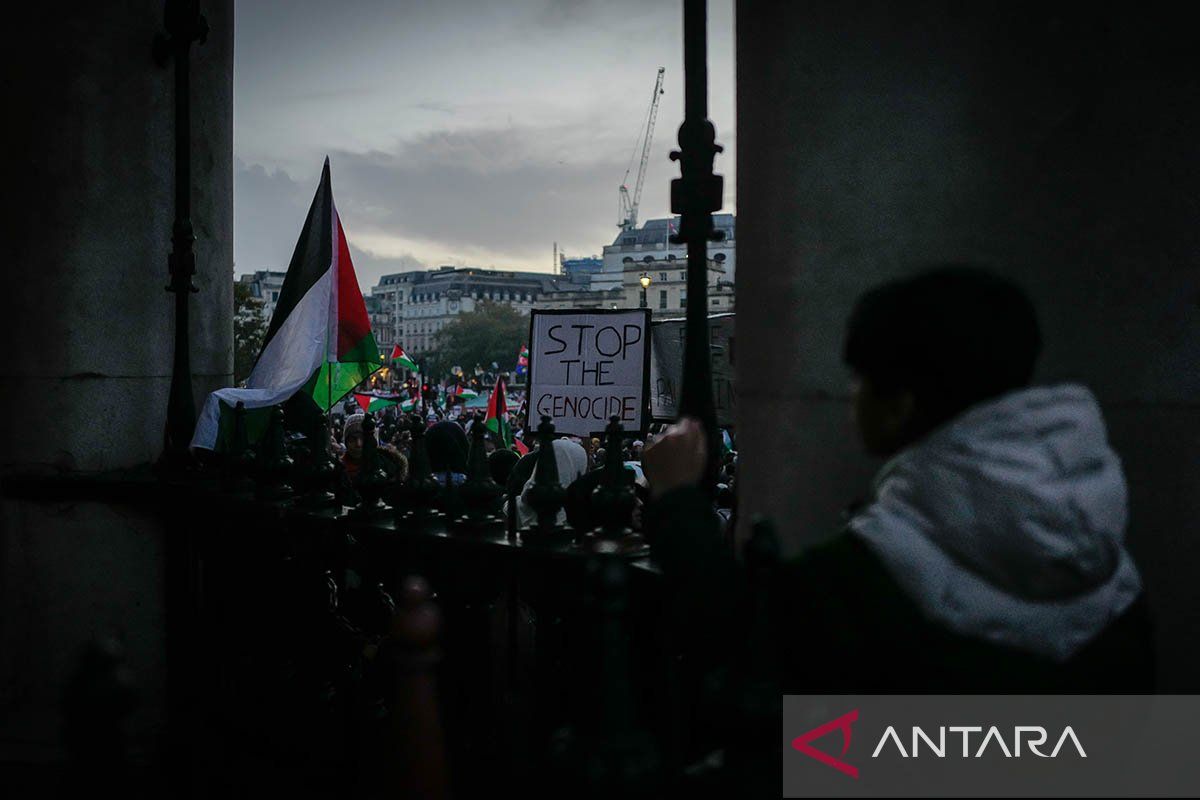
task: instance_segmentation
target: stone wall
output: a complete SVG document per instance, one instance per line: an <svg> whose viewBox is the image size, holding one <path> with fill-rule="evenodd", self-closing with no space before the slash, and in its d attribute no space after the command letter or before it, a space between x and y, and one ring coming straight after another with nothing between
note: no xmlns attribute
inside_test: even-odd
<svg viewBox="0 0 1200 800"><path fill-rule="evenodd" d="M976 5L947 2L797 3L739 0L737 14L739 307L758 310L739 317L740 482L744 507L779 519L794 551L835 531L841 507L865 493L876 464L860 454L849 419L847 373L840 361L844 324L852 302L863 289L927 263L965 261L993 264L1028 287L1039 309L1046 343L1037 381L1082 381L1099 395L1131 485L1131 538L1158 622L1164 687L1192 688L1200 670L1200 294L1200 74L1191 63L1190 27L1175 9L1128 2L1107 7L1030 4Z"/></svg>
<svg viewBox="0 0 1200 800"><path fill-rule="evenodd" d="M6 299L5 364L0 371L0 391L6 413L0 414L0 469L46 467L93 472L153 461L161 451L173 350L174 297L166 291L174 194L174 65L157 66L150 51L154 35L163 30L163 2L147 0L121 5L83 4L65 13L51 3L21 12L4 53L12 117L5 129L17 140L6 160L8 222L16 236L0 278L0 295ZM203 3L212 30L206 43L192 49L193 221L197 238L197 294L192 295L191 352L197 402L211 389L230 383L232 368L232 1Z"/></svg>
<svg viewBox="0 0 1200 800"><path fill-rule="evenodd" d="M174 205L174 66L159 67L152 58L153 36L163 30L163 0L139 0L117 4L33 5L13 12L3 54L7 90L6 217L10 246L0 278L0 296L5 299L4 364L0 371L0 475L124 470L153 462L161 453L172 364L174 297L166 291ZM62 761L62 702L67 683L87 644L119 640L140 705L126 721L132 758L145 765L160 757L166 723L166 536L162 520L145 510L96 502L32 501L5 494L0 508L0 772L37 783L41 794L54 794L54 785L38 779L37 767ZM193 204L199 293L192 295L191 355L197 405L211 389L230 383L232 364L232 120L233 0L207 0L202 5L212 29L207 42L192 49ZM63 770L47 765L46 779L59 780Z"/></svg>

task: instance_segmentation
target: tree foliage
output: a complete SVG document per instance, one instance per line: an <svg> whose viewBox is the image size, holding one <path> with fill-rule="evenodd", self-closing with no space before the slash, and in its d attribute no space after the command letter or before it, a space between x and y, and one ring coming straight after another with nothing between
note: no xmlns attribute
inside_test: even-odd
<svg viewBox="0 0 1200 800"><path fill-rule="evenodd" d="M513 370L521 345L525 343L529 328L529 318L520 314L509 305L490 301L481 301L474 312L460 314L456 320L435 334L435 349L425 360L431 374L438 377L446 376L454 365L459 365L469 374L478 363L486 369L495 361L503 372Z"/></svg>
<svg viewBox="0 0 1200 800"><path fill-rule="evenodd" d="M253 296L249 285L234 281L234 314L233 318L234 348L234 383L240 385L248 376L262 347L269 321L262 314L263 304L261 300Z"/></svg>

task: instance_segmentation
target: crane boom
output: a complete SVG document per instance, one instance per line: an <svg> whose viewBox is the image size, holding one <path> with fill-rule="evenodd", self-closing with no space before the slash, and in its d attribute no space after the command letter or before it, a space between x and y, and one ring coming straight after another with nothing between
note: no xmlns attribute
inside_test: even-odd
<svg viewBox="0 0 1200 800"><path fill-rule="evenodd" d="M637 224L638 209L642 192L660 98L664 92L663 87L665 68L661 67L658 69L647 120L645 136L642 145L641 156L636 177L634 191L631 198L627 185L624 181L619 189L620 203L620 220L617 226L624 230L634 229Z"/></svg>

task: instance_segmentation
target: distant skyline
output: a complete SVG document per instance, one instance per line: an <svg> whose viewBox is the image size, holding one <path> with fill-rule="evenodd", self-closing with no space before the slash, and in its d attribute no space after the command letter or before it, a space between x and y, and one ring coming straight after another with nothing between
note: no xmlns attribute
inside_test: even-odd
<svg viewBox="0 0 1200 800"><path fill-rule="evenodd" d="M668 159L683 117L682 8L681 0L525 0L506 2L348 0L336 4L311 0L239 0L235 7L234 180L234 272L286 268L326 155L330 158L333 190L364 290L384 273L446 264L551 271L553 242L569 257L596 255L617 233L618 187L632 158L631 186L640 152L639 132L647 111L658 66L667 70L639 215L640 220L669 215L669 182L679 171ZM725 150L716 160L716 171L725 176L725 212L734 212L734 85L732 0L709 2L709 112Z"/></svg>

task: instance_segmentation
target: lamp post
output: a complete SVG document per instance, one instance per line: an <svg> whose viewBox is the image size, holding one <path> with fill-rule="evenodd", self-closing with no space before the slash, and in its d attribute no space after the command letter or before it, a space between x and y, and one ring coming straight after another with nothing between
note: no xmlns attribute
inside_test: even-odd
<svg viewBox="0 0 1200 800"><path fill-rule="evenodd" d="M647 290L651 283L651 278L649 274L644 271L639 278L639 282L641 286L640 303L640 308L647 308Z"/></svg>

